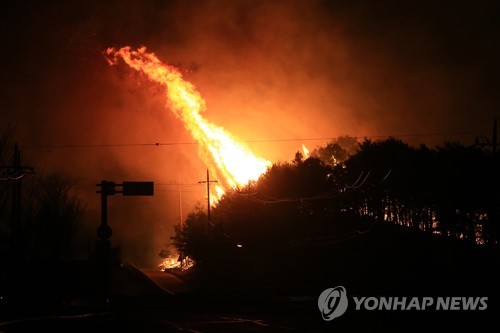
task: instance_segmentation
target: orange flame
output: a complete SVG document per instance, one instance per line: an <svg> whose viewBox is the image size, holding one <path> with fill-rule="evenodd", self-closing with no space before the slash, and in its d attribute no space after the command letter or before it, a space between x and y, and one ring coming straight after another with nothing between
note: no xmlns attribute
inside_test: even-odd
<svg viewBox="0 0 500 333"><path fill-rule="evenodd" d="M187 270L195 266L195 261L188 256L182 257L178 255L169 255L168 257L163 259L161 263L157 266L163 271L172 269L176 269Z"/></svg>
<svg viewBox="0 0 500 333"><path fill-rule="evenodd" d="M149 79L162 85L166 88L167 105L183 122L194 138L199 144L199 155L209 168L211 172L216 174L221 186L216 187L217 201L224 193L224 188L242 186L246 185L249 181L258 179L260 175L264 173L271 164L271 162L255 155L246 145L240 142L223 128L212 123L203 118L200 113L206 110L206 103L193 84L184 80L178 69L170 65L162 63L154 53L147 53L145 46L132 51L130 47L125 47L118 49L108 48L106 52L109 64L115 64L119 56L132 68L147 75Z"/></svg>
<svg viewBox="0 0 500 333"><path fill-rule="evenodd" d="M305 159L306 159L310 157L310 153L309 149L304 145L306 144L302 144L303 155Z"/></svg>

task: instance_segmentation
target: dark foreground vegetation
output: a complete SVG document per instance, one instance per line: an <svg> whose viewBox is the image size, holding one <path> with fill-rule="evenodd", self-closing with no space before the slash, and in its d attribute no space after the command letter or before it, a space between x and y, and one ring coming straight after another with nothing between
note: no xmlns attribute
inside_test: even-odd
<svg viewBox="0 0 500 333"><path fill-rule="evenodd" d="M493 272L499 263L499 213L500 208L499 155L478 148L452 143L433 149L423 146L416 148L396 139L377 141L364 140L359 146L348 137L315 150L308 159L297 153L293 161L274 165L257 181L243 188L228 192L212 210L210 224L205 210L201 207L189 215L182 229L177 228L173 243L180 253L192 257L197 263L198 275L211 276L210 287L220 283L225 287L232 283L247 286L290 287L300 289L323 289L332 283L351 284L353 288L387 292L445 290L446 286L458 288L467 285L471 291L490 288L498 274Z"/></svg>
<svg viewBox="0 0 500 333"><path fill-rule="evenodd" d="M489 296L489 309L483 312L427 313L383 312L349 313L331 326L323 325L321 329L368 329L372 331L404 331L459 327L485 328L493 321L499 309L500 275L496 270L500 263L499 232L500 214L499 155L473 147L452 143L433 149L423 146L414 148L399 140L365 141L358 145L347 137L314 151L308 159L297 153L293 161L274 165L257 181L243 188L228 192L212 210L210 223L202 206L188 216L182 229L178 228L172 240L179 252L197 261L195 268L179 274L201 290L210 290L215 294L236 294L235 298L260 299L264 295L275 312L275 303L268 301L285 296L290 300L308 299L294 316L317 310L317 296L327 288L342 285L352 295L375 296Z"/></svg>
<svg viewBox="0 0 500 333"><path fill-rule="evenodd" d="M36 329L42 323L53 331L52 319L60 331L146 331L180 331L171 322L179 323L180 327L201 327L195 325L209 325L217 331L237 331L224 325L236 322L242 317L257 318L258 331L278 331L293 327L301 331L330 331L335 328L381 331L408 331L408 324L430 321L445 328L469 324L476 328L488 325L499 311L500 278L499 225L500 192L499 181L499 154L458 144L449 144L433 149L423 146L414 148L399 140L365 141L359 145L349 137L315 150L306 158L298 152L291 162L275 164L257 181L227 193L212 211L210 223L202 206L188 215L182 229L177 228L172 241L178 252L195 260L195 267L187 271L172 271L190 286L191 292L173 297L146 278L140 271L120 261L104 262L91 258L87 261L68 261L73 237L85 207L72 190L72 182L58 175L35 175L14 174L7 168L0 183L0 311L0 331L17 332ZM318 295L326 288L343 285L351 296L487 296L488 311L464 313L349 312L333 326L322 320L317 307ZM12 184L23 181L23 210L16 216L16 206L12 204ZM4 144L1 152L7 164L9 152ZM276 324L270 326L260 325L258 320ZM18 317L35 319L16 321ZM91 317L81 317L83 313L90 313Z"/></svg>

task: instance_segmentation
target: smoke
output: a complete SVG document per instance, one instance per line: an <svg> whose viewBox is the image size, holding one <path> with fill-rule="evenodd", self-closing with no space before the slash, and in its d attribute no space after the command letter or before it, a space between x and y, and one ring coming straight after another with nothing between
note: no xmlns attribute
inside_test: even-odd
<svg viewBox="0 0 500 333"><path fill-rule="evenodd" d="M151 265L171 233L179 215L177 186L165 185L181 179L181 196L185 215L197 201L204 202L204 190L195 184L204 177L205 167L197 157L197 145L151 146L115 146L130 143L192 142L192 138L179 120L167 109L161 88L124 66L108 66L103 53L106 48L144 45L163 61L181 68L186 79L194 84L207 102L206 118L248 143L254 152L272 161L290 160L304 141L259 141L264 139L323 138L345 135L360 136L471 132L475 134L489 134L491 122L499 108L496 79L499 73L498 23L490 4L478 2L471 4L423 2L411 4L394 1L358 3L337 1L253 1L249 0L165 1L117 1L29 1L13 5L2 13L2 43L6 50L0 54L3 77L0 102L2 124L12 120L17 124L16 138L20 143L24 160L39 169L58 170L79 180L79 190L89 204L88 229L97 229L99 204L95 184L102 180L155 180L157 193L154 198L110 198L110 224L114 229L113 242L121 245L125 256L145 265ZM435 145L445 140L461 140L466 144L473 142L473 136L409 136L410 143ZM320 140L306 142L311 149L324 143ZM62 145L86 146L78 148L56 148ZM102 144L112 147L88 147Z"/></svg>

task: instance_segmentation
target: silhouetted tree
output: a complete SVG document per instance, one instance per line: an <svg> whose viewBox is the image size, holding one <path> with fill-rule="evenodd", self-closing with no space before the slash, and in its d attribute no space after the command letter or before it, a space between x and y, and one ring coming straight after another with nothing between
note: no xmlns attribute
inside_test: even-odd
<svg viewBox="0 0 500 333"><path fill-rule="evenodd" d="M204 261L207 249L209 245L208 242L208 228L207 215L202 206L196 206L194 211L189 213L181 228L178 224L175 227L175 235L171 238L172 243L179 253L187 254L192 258L200 263Z"/></svg>
<svg viewBox="0 0 500 333"><path fill-rule="evenodd" d="M235 266L235 255L237 255L239 249L238 244L234 239L227 235L221 223L215 223L208 225L207 215L202 206L197 206L193 212L189 213L182 227L176 226L174 235L171 239L173 245L181 255L187 255L196 261L198 266L211 268L224 266L227 270L229 264Z"/></svg>
<svg viewBox="0 0 500 333"><path fill-rule="evenodd" d="M489 213L493 204L494 193L498 193L498 187L495 188L494 179L495 170L492 156L477 148L471 147L465 147L456 143L447 143L442 147L437 148L436 159L434 170L439 176L434 179L436 215L441 232L472 241L476 241L476 229L481 229L484 221L488 219Z"/></svg>
<svg viewBox="0 0 500 333"><path fill-rule="evenodd" d="M418 148L411 147L399 140L391 139L375 142L367 140L361 144L360 151L346 162L345 183L348 189L356 189L349 206L355 207L360 216L366 216L414 228L456 237L473 242L484 242L483 230L488 224L495 206L493 193L499 193L493 181L495 173L492 155L477 148L468 147L455 143L447 143L442 147L432 150L423 145Z"/></svg>
<svg viewBox="0 0 500 333"><path fill-rule="evenodd" d="M229 190L212 211L212 237L206 236L206 215L201 209L188 216L185 227L176 231L175 246L195 258L207 262L214 262L217 257L227 258L234 252L234 244L242 244L248 261L260 259L265 262L286 254L297 253L309 245L312 256L315 244L322 244L324 239L330 239L334 243L360 234L360 230L368 230L378 222L395 224L434 234L447 235L474 243L486 241L493 243L497 241L495 234L491 232L498 206L499 183L490 180L495 172L494 155L481 150L448 143L435 149L431 149L424 145L413 147L398 139L391 138L381 141L366 140L360 144L356 154L352 155L342 163L333 164L316 157L305 158L299 151L290 163L277 163L272 166L257 180L240 189ZM327 148L339 149L336 142Z"/></svg>
<svg viewBox="0 0 500 333"><path fill-rule="evenodd" d="M12 207L12 181L20 181L12 175L12 170L3 167L0 178L0 259L4 260L26 262L59 260L69 258L73 252L72 246L77 226L84 212L84 206L81 200L73 191L74 181L54 173L47 175L21 175L23 181L22 186L22 207L20 219L14 226ZM12 130L9 126L0 137L0 164L4 166L13 164L9 156L12 152L10 139L12 134Z"/></svg>
<svg viewBox="0 0 500 333"><path fill-rule="evenodd" d="M72 246L75 238L78 225L84 215L85 207L81 200L73 191L74 181L56 174L50 174L46 176L35 176L30 183L26 183L23 225L23 235L27 240L26 245L29 257L33 260L41 260L56 261L70 258L73 251Z"/></svg>
<svg viewBox="0 0 500 333"><path fill-rule="evenodd" d="M359 144L356 138L351 137L347 136L342 136L324 146L314 149L311 153L311 157L315 157L332 166L343 163L351 156L355 155L359 148Z"/></svg>

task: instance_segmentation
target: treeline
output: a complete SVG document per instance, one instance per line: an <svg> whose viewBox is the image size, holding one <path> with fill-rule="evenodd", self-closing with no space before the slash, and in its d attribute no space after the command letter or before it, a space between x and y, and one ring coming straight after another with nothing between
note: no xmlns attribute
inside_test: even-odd
<svg viewBox="0 0 500 333"><path fill-rule="evenodd" d="M498 242L498 226L500 199L498 163L499 156L475 147L467 147L454 143L448 143L433 150L425 146L413 148L400 141L392 139L380 142L365 141L360 148L360 152L346 161L346 182L352 181L359 175L364 180L355 185L360 193L352 194L348 205L355 207L355 214L430 232L459 238L470 242L482 244Z"/></svg>
<svg viewBox="0 0 500 333"><path fill-rule="evenodd" d="M229 191L212 210L212 218L209 226L204 208L199 207L187 217L182 229L177 228L173 241L174 246L182 253L204 263L231 260L232 256L241 258L241 251L255 257L268 257L302 244L321 244L345 241L367 232L379 223L390 223L433 234L437 237L457 238L470 243L488 245L496 245L499 239L500 188L499 183L499 154L455 143L448 143L434 149L425 146L413 147L397 139L392 138L381 141L366 140L359 144L353 138L344 138L312 151L310 158L306 158L298 151L293 161L275 164L257 181L249 184L244 188Z"/></svg>

